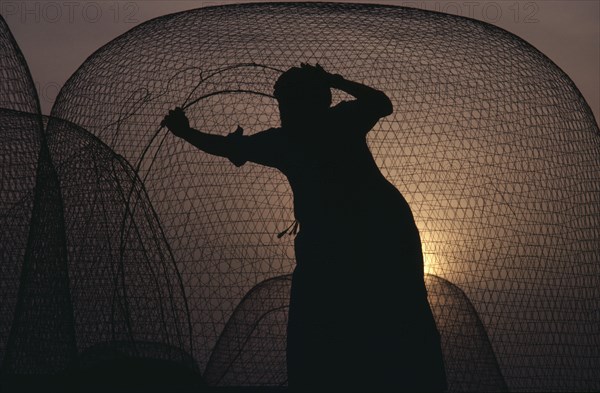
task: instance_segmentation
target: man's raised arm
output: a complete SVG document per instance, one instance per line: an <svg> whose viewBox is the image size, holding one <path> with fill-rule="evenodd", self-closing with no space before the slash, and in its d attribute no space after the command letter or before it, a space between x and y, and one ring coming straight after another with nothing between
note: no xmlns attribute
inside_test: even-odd
<svg viewBox="0 0 600 393"><path fill-rule="evenodd" d="M333 74L326 71L319 65L312 66L307 64L302 64L302 68L307 68L312 70L318 75L326 80L330 87L343 91L355 97L358 104L369 113L378 119L389 115L393 113L393 106L391 100L384 92L363 84L345 79L344 77L338 74Z"/></svg>
<svg viewBox="0 0 600 393"><path fill-rule="evenodd" d="M230 142L228 137L210 134L191 128L188 120L183 110L179 107L170 111L161 124L165 126L176 136L185 140L199 149L209 154L229 158L232 156L232 150L233 146ZM238 129L231 135L242 134L242 130L238 125Z"/></svg>

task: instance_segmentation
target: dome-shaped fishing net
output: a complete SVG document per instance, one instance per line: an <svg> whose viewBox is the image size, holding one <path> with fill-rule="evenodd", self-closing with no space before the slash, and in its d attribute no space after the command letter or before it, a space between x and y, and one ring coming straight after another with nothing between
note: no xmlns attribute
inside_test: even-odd
<svg viewBox="0 0 600 393"><path fill-rule="evenodd" d="M49 182L60 194L44 193L48 225L35 226L65 233L63 247L43 258L68 259L68 281L72 296L59 303L74 309L61 320L66 327L73 317L75 344L62 346L64 354L91 352L104 342L147 341L165 344L151 348L174 348L168 360L185 363L189 353L213 383L210 364L232 355L211 349L235 348L235 319L227 323L239 302L256 285L275 276L289 274L294 265L293 238L275 236L293 222L291 191L284 177L274 170L249 163L238 169L224 159L204 154L158 127L168 109L183 105L195 128L223 136L241 126L250 134L279 125L277 104L270 94L280 72L301 62L320 63L327 70L385 91L394 103L394 113L380 121L368 135L369 146L383 173L407 197L422 237L427 271L449 285L427 284L441 335L456 341L444 342L444 355L449 369L476 353L487 371L449 373L451 389L503 388L502 373L510 390L600 390L600 340L598 302L600 298L600 133L588 105L570 79L544 55L519 38L494 26L465 18L407 8L366 5L299 3L240 5L199 9L157 18L136 27L101 48L86 61L61 90L46 130L50 170L43 174L38 163L38 181L26 189L4 188L22 174L35 180L36 160L16 164L2 178L2 204L19 189L21 200ZM269 322L253 345L276 349L286 322L278 313L268 313L258 319ZM48 247L31 241L45 237L30 228L25 204L18 224L28 241L13 242L3 253L28 262L25 244ZM18 134L17 145L37 154L41 138L22 132L23 116L2 125L2 139ZM3 292L35 288L17 266L3 263L0 285ZM270 302L285 306L287 292L281 288L252 303L268 311ZM15 322L2 320L2 332L37 313L16 307ZM266 374L251 379L265 385L278 384ZM10 358L10 345L5 345L3 369ZM31 202L34 224L41 208ZM53 335L38 338L41 342L57 340ZM18 342L16 333L1 342ZM470 318L447 310L462 309ZM348 98L336 92L335 101ZM495 369L494 352L501 372ZM63 295L66 287L55 284Z"/></svg>
<svg viewBox="0 0 600 393"><path fill-rule="evenodd" d="M93 135L72 123L59 119L40 115L38 101L27 66L4 20L0 18L1 64L0 125L0 158L2 164L0 195L0 240L1 247L0 286L2 316L0 320L0 388L18 386L19 390L48 389L44 384L55 381L39 377L67 374L70 385L60 385L60 390L80 387L79 374L93 366L122 359L121 370L132 370L132 359L155 360L197 374L198 368L192 357L191 327L182 282L154 211L138 178L129 164ZM124 198L133 195L140 208L130 213ZM98 347L110 347L99 356Z"/></svg>
<svg viewBox="0 0 600 393"><path fill-rule="evenodd" d="M33 192L36 182L36 169L42 134L42 127L37 116L21 116L18 111L39 113L39 106L34 85L23 56L18 47L4 20L0 16L0 172L0 300L0 342L0 361L1 363L12 322L12 316L18 297L19 277L25 254L33 204Z"/></svg>

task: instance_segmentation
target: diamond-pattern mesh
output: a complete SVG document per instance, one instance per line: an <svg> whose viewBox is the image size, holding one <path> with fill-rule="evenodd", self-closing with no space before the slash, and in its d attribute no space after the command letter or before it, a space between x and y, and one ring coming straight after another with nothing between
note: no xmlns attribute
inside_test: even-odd
<svg viewBox="0 0 600 393"><path fill-rule="evenodd" d="M401 191L410 204L422 237L427 272L450 282L465 293L485 329L509 390L600 390L600 340L598 302L600 298L600 132L589 107L569 77L534 47L504 30L470 19L402 7L313 3L237 5L199 9L165 16L143 23L104 46L88 58L62 89L51 114L76 126L79 140L50 121L47 132L52 159L60 161L82 141L94 141L90 156L76 158L75 170L65 177L64 202L81 191L82 208L65 211L67 238L87 245L83 232L69 234L69 227L97 230L120 251L110 255L104 247L68 251L91 262L100 255L136 258L142 255L155 266L177 266L164 272L172 288L178 288L176 274L180 271L183 293L166 301L162 278L145 288L146 276L133 268L125 287L135 287L128 301L137 311L120 315L146 326L154 300L169 307L171 319L147 335L190 350L202 370L207 365L213 348L238 302L255 285L271 277L288 274L294 266L293 238L275 236L292 222L292 194L284 177L274 170L249 164L237 169L226 160L201 153L158 126L168 109L183 105L195 128L224 136L240 125L250 134L279 125L277 104L269 95L280 72L301 62L320 63L325 69L385 91L394 103L394 113L380 121L368 136L369 146L384 175ZM98 220L95 204L112 208L98 227L84 223L88 216ZM80 283L85 290L96 267L80 266ZM98 187L91 174L109 167L109 182ZM89 321L97 305L86 304L81 319ZM185 298L189 306L190 332L182 319ZM129 237L140 240L125 253L121 247ZM150 255L136 247L152 243ZM116 155L102 159L109 147ZM128 230L135 220L138 233ZM95 337L95 330L88 330L85 337ZM139 288L132 275L140 274ZM336 92L335 101L346 97Z"/></svg>
<svg viewBox="0 0 600 393"><path fill-rule="evenodd" d="M4 20L0 18L1 64L0 123L0 296L0 390L18 383L18 389L27 390L38 389L63 390L45 385L47 376L76 372L80 356L103 346L113 348L112 356L144 357L183 365L185 370L198 370L192 358L191 325L180 276L161 228L140 181L128 162L87 131L67 121L40 115L38 101L27 66ZM123 199L128 197L140 208L130 211ZM87 355L87 363L94 363Z"/></svg>

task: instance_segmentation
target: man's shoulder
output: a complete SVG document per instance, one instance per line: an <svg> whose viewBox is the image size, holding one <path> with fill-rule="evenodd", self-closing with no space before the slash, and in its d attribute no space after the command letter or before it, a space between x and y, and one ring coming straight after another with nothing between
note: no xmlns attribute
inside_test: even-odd
<svg viewBox="0 0 600 393"><path fill-rule="evenodd" d="M283 128L275 127L267 129L250 134L250 133L244 136L245 141L249 145L255 146L272 147L281 146L285 144L287 134Z"/></svg>

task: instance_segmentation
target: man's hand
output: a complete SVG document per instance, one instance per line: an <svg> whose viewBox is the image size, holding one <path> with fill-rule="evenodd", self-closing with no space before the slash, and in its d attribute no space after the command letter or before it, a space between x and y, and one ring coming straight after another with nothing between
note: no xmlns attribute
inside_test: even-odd
<svg viewBox="0 0 600 393"><path fill-rule="evenodd" d="M306 63L301 63L301 68L306 70L310 70L314 74L316 78L323 80L324 82L333 87L341 77L340 75L336 74L332 74L324 70L318 63L313 66Z"/></svg>
<svg viewBox="0 0 600 393"><path fill-rule="evenodd" d="M175 136L182 137L190 131L189 121L184 112L182 108L178 107L177 106L174 110L170 110L168 115L164 117L163 122L162 120L161 125L167 127Z"/></svg>

